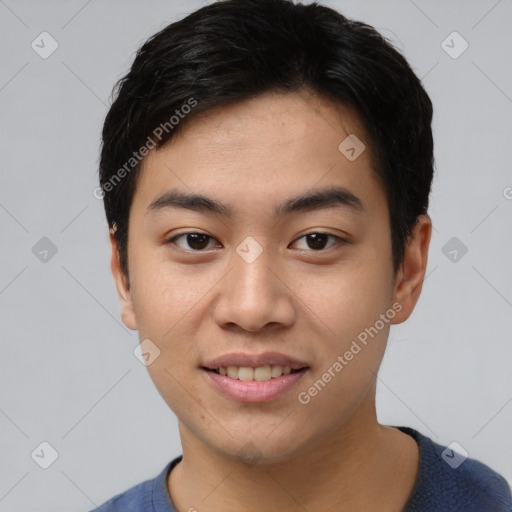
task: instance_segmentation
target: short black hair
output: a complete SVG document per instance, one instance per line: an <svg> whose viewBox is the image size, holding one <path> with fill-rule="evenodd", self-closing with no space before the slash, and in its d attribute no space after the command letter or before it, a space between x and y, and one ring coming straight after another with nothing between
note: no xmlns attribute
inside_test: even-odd
<svg viewBox="0 0 512 512"><path fill-rule="evenodd" d="M432 129L432 104L420 81L404 58L388 40L367 24L349 19L332 9L314 2L310 4L294 3L290 0L221 0L198 9L182 19L167 26L147 40L138 51L130 70L113 88L114 100L104 122L99 170L100 188L109 227L118 243L121 269L128 278L128 230L129 212L143 158L149 148L163 146L197 114L248 99L266 92L293 92L309 90L352 109L363 124L374 158L373 166L381 179L387 198L391 230L393 266L395 273L403 261L405 248L419 215L427 212L434 165Z"/></svg>

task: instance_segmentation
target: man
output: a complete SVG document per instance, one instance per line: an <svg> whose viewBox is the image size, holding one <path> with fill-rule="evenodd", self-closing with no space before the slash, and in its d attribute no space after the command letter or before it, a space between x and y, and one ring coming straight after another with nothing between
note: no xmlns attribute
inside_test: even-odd
<svg viewBox="0 0 512 512"><path fill-rule="evenodd" d="M468 458L455 470L442 459L443 448L412 428L379 425L375 409L376 379L391 325L404 322L412 312L422 289L432 225L426 210L433 173L432 104L405 59L373 29L318 4L303 5L284 0L226 0L202 8L154 35L139 51L128 75L120 81L116 98L104 122L100 180L112 245L112 270L121 303L123 323L139 333L151 377L164 400L178 417L183 455L172 460L157 477L120 494L99 508L104 511L349 511L510 511L510 490L505 480L486 465Z"/></svg>

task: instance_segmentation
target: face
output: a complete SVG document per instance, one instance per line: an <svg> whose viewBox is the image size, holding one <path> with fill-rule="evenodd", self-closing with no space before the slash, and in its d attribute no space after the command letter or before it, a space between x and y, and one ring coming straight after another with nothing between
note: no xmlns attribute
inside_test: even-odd
<svg viewBox="0 0 512 512"><path fill-rule="evenodd" d="M348 109L309 94L269 94L195 118L168 145L147 155L130 209L128 247L130 287L119 271L114 239L112 266L122 304L123 322L139 332L140 340L151 339L149 352L160 353L147 368L155 385L180 422L180 428L192 441L227 455L239 454L250 445L262 461L275 462L292 457L341 430L357 426L373 406L375 377L382 358L390 325L404 320L412 310L421 286L410 277L420 274L426 260L393 274L389 218L385 194L371 163L371 145L355 116ZM366 147L349 144L338 148L348 135L355 135ZM226 376L206 369L233 366ZM203 196L207 200L185 201L179 194Z"/></svg>

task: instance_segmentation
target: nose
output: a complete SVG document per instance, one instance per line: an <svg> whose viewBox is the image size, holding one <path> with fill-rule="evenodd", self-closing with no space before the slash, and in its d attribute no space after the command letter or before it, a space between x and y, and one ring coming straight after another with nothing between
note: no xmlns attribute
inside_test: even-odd
<svg viewBox="0 0 512 512"><path fill-rule="evenodd" d="M245 331L254 332L270 328L289 327L295 319L295 309L293 305L293 286L286 282L287 277L275 257L271 256L269 251L264 250L252 263L243 259L238 253L234 253L231 264L232 269L220 283L219 296L215 303L214 318L218 325L223 328L239 328Z"/></svg>

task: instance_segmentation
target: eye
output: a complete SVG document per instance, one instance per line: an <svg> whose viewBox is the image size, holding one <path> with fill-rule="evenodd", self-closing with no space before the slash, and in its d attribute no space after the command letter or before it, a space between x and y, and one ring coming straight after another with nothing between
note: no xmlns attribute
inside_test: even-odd
<svg viewBox="0 0 512 512"><path fill-rule="evenodd" d="M208 247L208 242L216 239L206 234L198 232L188 232L173 237L165 243L171 243L185 250L191 250L194 252L199 252L212 247ZM344 243L347 241L330 233L314 232L304 235L295 241L295 243L300 240L305 239L308 247L298 249L311 249L317 252L324 249L329 239L333 240L334 242L329 248L338 243ZM184 246L176 242L182 238L185 244L189 247Z"/></svg>
<svg viewBox="0 0 512 512"><path fill-rule="evenodd" d="M329 238L334 239L338 243L343 243L347 241L332 234L319 232L315 232L313 233L309 233L296 240L306 239L306 242L309 248L315 251L320 251L325 248L325 246ZM329 246L336 245L336 243Z"/></svg>
<svg viewBox="0 0 512 512"><path fill-rule="evenodd" d="M166 243L171 243L183 249L191 249L196 252L202 251L207 248L208 242L210 240L214 240L212 237L203 233L195 232L191 232L189 233L184 233L176 236L168 240ZM184 247L174 241L184 238L185 242L189 247Z"/></svg>

